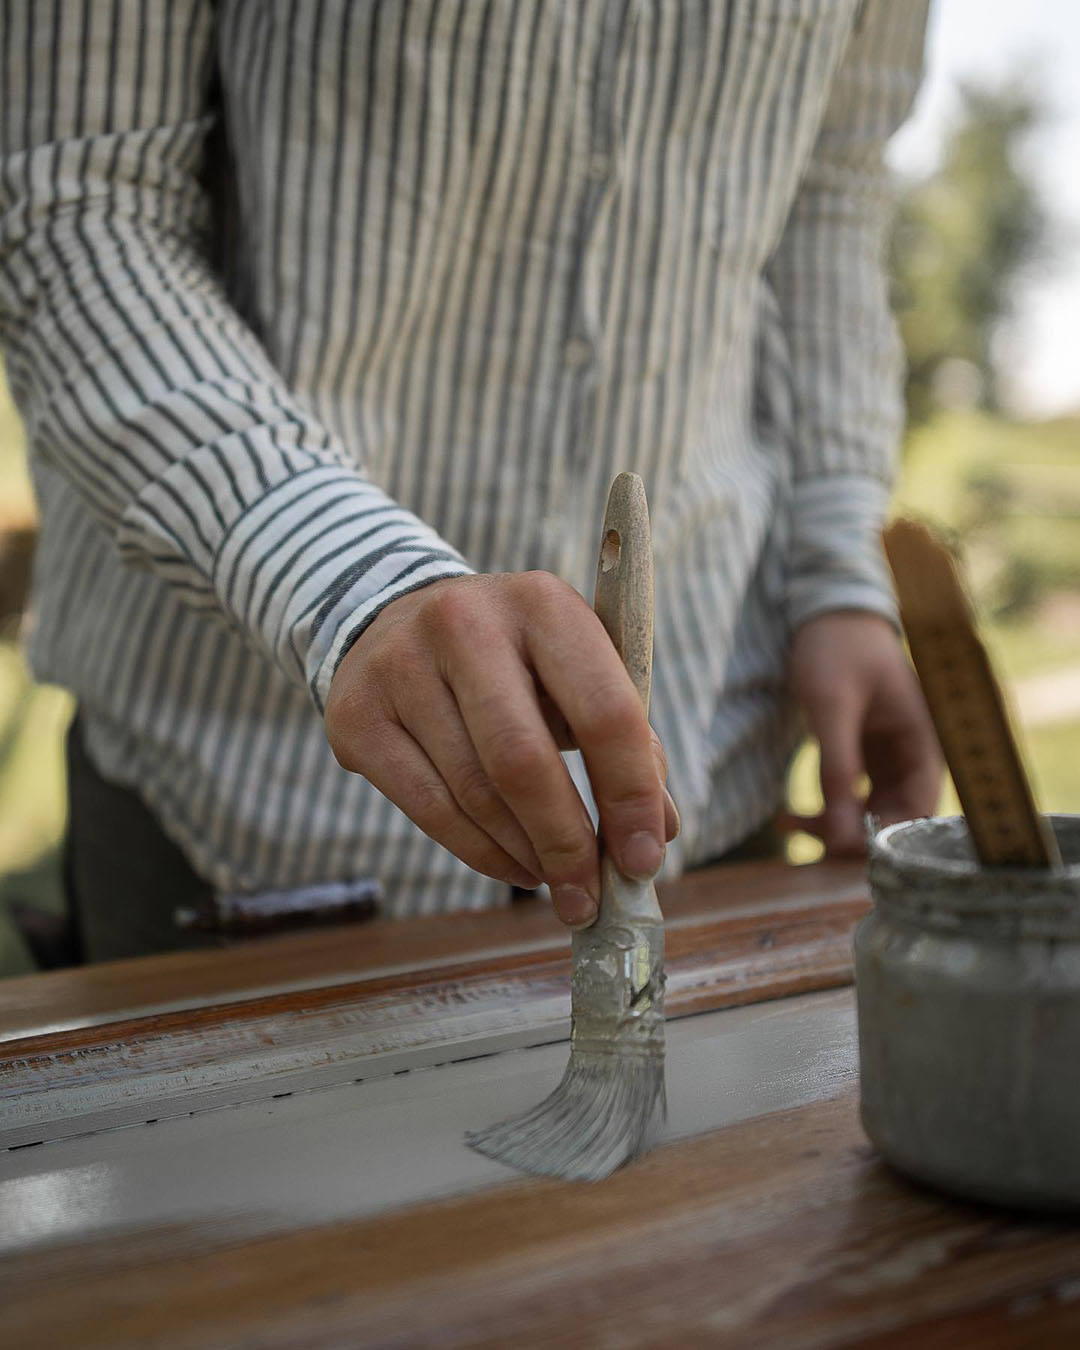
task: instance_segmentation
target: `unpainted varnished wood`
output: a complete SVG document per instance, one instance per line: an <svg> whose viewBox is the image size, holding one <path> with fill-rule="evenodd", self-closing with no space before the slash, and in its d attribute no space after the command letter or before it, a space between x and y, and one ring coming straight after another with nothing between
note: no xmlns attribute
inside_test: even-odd
<svg viewBox="0 0 1080 1350"><path fill-rule="evenodd" d="M356 981L266 995L250 1000L214 1004L0 1042L0 1066L46 1053L53 1059L121 1041L129 1042L184 1032L209 1035L215 1028L289 1014L312 1014L328 1008L348 1007L401 994L411 1001L425 990L436 998L463 998L512 976L539 986L565 978L569 968L566 952L544 949L495 956L487 955L450 966L421 967ZM776 912L763 907L748 916L701 918L697 923L674 929L669 937L672 995L696 991L707 1001L711 996L703 992L721 983L730 988L713 1007L771 998L798 990L792 986L822 970L828 982L844 983L851 966L847 945L852 925L868 910L868 901L860 894L850 899Z"/></svg>
<svg viewBox="0 0 1080 1350"><path fill-rule="evenodd" d="M168 1009L180 1010L246 1000L277 990L298 990L384 977L388 971L429 968L436 963L453 964L485 953L494 958L526 950L569 951L569 937L545 903L528 901L503 909L402 921L376 920L366 924L239 943L226 949L182 952L0 980L0 1042L51 1030L85 1027ZM670 928L703 917L865 896L864 870L856 863L825 863L795 868L772 862L750 862L703 870L657 887Z"/></svg>
<svg viewBox="0 0 1080 1350"><path fill-rule="evenodd" d="M289 1079L289 1091L367 1078L456 1058L563 1038L569 1017L569 963L564 953L529 952L493 961L486 958L454 968L404 973L367 981L137 1019L12 1041L0 1048L0 1143L7 1147L273 1094L277 1080ZM669 936L668 1015L677 1016L843 986L851 981L851 930L868 905L859 892L831 903L758 905L751 911L675 925Z"/></svg>
<svg viewBox="0 0 1080 1350"><path fill-rule="evenodd" d="M1034 1350L1070 1350L1080 1342L1080 1320L1077 1309L1079 1280L1072 1272L1062 1276L1048 1273L1044 1278L1036 1278L1020 1293L1008 1291L1002 1299L988 1301L985 1307L941 1317L933 1313L921 1320L914 1320L902 1328L866 1337L858 1343L865 1350ZM1073 1264L1066 1259L1067 1272Z"/></svg>
<svg viewBox="0 0 1080 1350"><path fill-rule="evenodd" d="M157 1346L426 1345L501 1347L512 1344L654 1346L720 1344L728 1347L946 1344L921 1338L921 1330L947 1324L959 1345L1021 1346L1075 1342L1080 1335L1080 1302L1072 1302L1080 1269L1080 1231L1066 1224L1029 1220L944 1200L895 1178L874 1156L858 1127L855 1095L844 1096L754 1120L666 1147L598 1186L535 1180L510 1184L470 1197L254 1241L221 1231L178 1228L20 1256L0 1269L7 1345Z"/></svg>

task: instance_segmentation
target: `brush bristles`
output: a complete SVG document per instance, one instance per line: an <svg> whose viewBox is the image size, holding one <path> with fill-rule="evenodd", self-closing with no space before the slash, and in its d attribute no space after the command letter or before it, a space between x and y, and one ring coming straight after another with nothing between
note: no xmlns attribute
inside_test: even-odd
<svg viewBox="0 0 1080 1350"><path fill-rule="evenodd" d="M663 1045L658 1055L623 1055L572 1050L570 1061L559 1086L541 1104L514 1118L466 1135L468 1145L478 1152L530 1174L588 1181L601 1180L648 1149L666 1116Z"/></svg>
<svg viewBox="0 0 1080 1350"><path fill-rule="evenodd" d="M663 942L663 919L651 882L634 882L620 876L607 856L602 859L602 899L600 916L590 928L575 931L572 938L571 1043L569 1064L559 1087L533 1110L465 1137L474 1150L527 1173L576 1180L599 1181L650 1148L656 1128L666 1118Z"/></svg>

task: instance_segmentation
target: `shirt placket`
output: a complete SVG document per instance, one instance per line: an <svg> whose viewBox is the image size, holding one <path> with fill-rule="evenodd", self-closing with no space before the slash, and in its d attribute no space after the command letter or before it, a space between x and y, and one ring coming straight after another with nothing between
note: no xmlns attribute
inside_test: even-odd
<svg viewBox="0 0 1080 1350"><path fill-rule="evenodd" d="M598 436L599 390L603 372L604 319L607 298L603 293L603 257L620 187L618 90L620 69L632 44L637 0L606 0L590 36L592 84L584 106L587 122L584 153L578 161L577 206L580 221L573 237L575 250L562 343L561 360L570 410L566 469L574 490L566 495L571 509L561 519L558 571L567 578L583 575L583 555L592 549L587 528L593 503L579 487L589 480L588 467Z"/></svg>

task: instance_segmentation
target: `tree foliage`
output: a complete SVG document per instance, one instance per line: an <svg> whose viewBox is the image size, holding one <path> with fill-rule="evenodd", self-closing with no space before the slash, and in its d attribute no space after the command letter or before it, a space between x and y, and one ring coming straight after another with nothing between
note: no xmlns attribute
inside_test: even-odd
<svg viewBox="0 0 1080 1350"><path fill-rule="evenodd" d="M940 401L940 377L947 363L964 362L976 376L976 403L990 411L999 408L999 373L995 359L995 339L1013 312L1018 279L1047 243L1047 218L1040 195L1018 152L1024 139L1046 116L1036 95L1023 87L990 88L963 87L961 115L949 138L940 169L926 179L913 183L902 197L891 249L894 300L909 361L907 393L909 419L914 425L927 419Z"/></svg>

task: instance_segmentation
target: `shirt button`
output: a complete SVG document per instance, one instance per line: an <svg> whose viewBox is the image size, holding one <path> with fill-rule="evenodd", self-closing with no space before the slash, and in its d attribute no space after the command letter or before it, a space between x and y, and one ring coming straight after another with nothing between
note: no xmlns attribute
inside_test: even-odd
<svg viewBox="0 0 1080 1350"><path fill-rule="evenodd" d="M589 178L596 182L605 180L611 172L611 161L608 155L598 152L591 155L588 164L587 173Z"/></svg>
<svg viewBox="0 0 1080 1350"><path fill-rule="evenodd" d="M564 359L567 365L580 367L588 364L592 357L592 347L587 341L577 338L572 338L566 344L564 350Z"/></svg>

